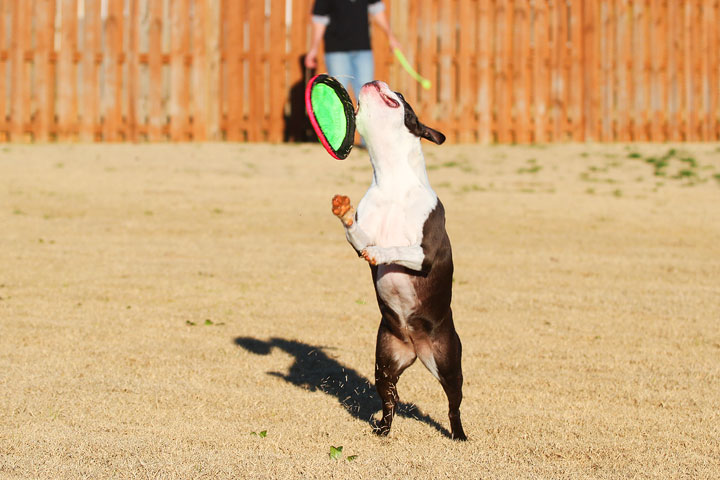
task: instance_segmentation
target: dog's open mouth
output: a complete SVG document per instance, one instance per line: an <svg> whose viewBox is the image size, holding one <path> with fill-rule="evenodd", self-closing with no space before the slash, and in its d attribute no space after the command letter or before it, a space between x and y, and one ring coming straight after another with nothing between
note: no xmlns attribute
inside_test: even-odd
<svg viewBox="0 0 720 480"><path fill-rule="evenodd" d="M377 82L372 82L373 87L375 88L380 96L387 106L391 108L400 108L400 103L396 100L383 93L380 86Z"/></svg>

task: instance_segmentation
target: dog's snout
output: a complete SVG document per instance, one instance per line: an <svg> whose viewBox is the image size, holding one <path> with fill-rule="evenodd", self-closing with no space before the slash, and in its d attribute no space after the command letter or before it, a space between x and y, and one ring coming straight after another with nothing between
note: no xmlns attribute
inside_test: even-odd
<svg viewBox="0 0 720 480"><path fill-rule="evenodd" d="M374 90L387 106L391 108L400 108L400 102L390 96L389 93L392 93L388 86L383 82L375 80L364 85L362 90Z"/></svg>

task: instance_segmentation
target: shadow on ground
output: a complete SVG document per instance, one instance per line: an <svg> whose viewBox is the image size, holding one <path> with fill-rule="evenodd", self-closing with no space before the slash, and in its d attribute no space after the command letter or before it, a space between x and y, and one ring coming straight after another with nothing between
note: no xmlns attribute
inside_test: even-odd
<svg viewBox="0 0 720 480"><path fill-rule="evenodd" d="M269 355L273 348L278 348L294 357L294 362L289 369L287 374L276 372L266 372L298 387L312 391L318 390L336 398L349 414L356 418L367 422L371 427L375 426L374 413L380 410L381 402L372 383L354 370L346 367L326 355L320 347L293 340L274 338L264 341L249 337L239 337L234 340L237 345L254 354ZM421 413L415 405L399 402L396 415L417 420L432 427L449 438L450 432L430 416Z"/></svg>

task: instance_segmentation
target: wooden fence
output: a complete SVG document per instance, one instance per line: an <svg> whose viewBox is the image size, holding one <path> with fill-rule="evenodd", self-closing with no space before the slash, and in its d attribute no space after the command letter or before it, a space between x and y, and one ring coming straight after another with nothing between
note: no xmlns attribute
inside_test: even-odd
<svg viewBox="0 0 720 480"><path fill-rule="evenodd" d="M391 25L411 63L434 84L425 91L402 70L389 51L385 35L373 26L377 76L405 95L423 121L443 131L452 142L653 141L707 141L720 139L720 0L385 0ZM0 0L0 140L21 141L223 140L275 142L308 138L301 93L307 76L300 61L309 44L309 14L313 0Z"/></svg>

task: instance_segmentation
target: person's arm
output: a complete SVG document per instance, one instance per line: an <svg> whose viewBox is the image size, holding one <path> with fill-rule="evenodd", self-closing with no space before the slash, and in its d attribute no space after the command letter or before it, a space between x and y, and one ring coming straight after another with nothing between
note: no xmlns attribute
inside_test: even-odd
<svg viewBox="0 0 720 480"><path fill-rule="evenodd" d="M381 2L371 3L369 7L369 12L373 21L382 29L387 36L391 49L400 48L400 44L394 36L389 25L385 11L384 4Z"/></svg>
<svg viewBox="0 0 720 480"><path fill-rule="evenodd" d="M312 26L311 46L305 58L305 66L309 69L313 69L317 67L317 56L319 47L327 26L327 22L322 21L317 17L313 15Z"/></svg>
<svg viewBox="0 0 720 480"><path fill-rule="evenodd" d="M317 57L319 48L328 24L330 23L331 4L326 0L315 0L312 10L312 15L311 19L312 27L311 46L305 58L305 67L309 69L313 69L317 67Z"/></svg>

